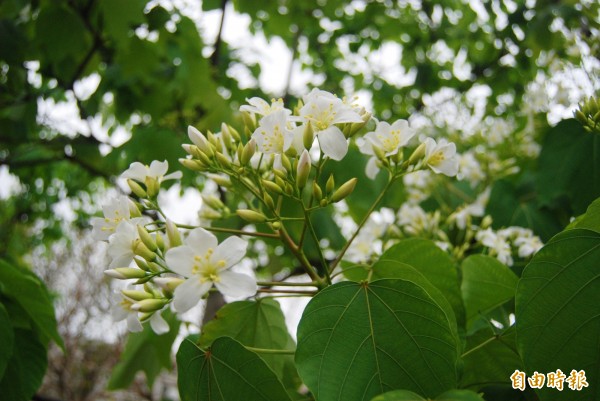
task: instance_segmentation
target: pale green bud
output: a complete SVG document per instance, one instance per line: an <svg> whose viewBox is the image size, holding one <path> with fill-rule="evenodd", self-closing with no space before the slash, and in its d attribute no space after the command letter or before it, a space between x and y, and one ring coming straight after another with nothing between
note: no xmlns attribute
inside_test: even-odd
<svg viewBox="0 0 600 401"><path fill-rule="evenodd" d="M269 194L265 192L263 198L264 201L267 206L271 209L275 209L275 205L273 199Z"/></svg>
<svg viewBox="0 0 600 401"><path fill-rule="evenodd" d="M145 180L146 190L147 194L149 198L154 198L157 196L160 189L160 184L157 179L153 177L147 176Z"/></svg>
<svg viewBox="0 0 600 401"><path fill-rule="evenodd" d="M262 183L265 188L270 191L277 194L281 194L283 191L281 187L274 182L267 180L262 180Z"/></svg>
<svg viewBox="0 0 600 401"><path fill-rule="evenodd" d="M137 196L141 198L143 198L147 197L147 194L145 190L135 181L131 179L127 179L127 181L128 185L133 193Z"/></svg>
<svg viewBox="0 0 600 401"><path fill-rule="evenodd" d="M312 145L314 141L314 130L310 121L306 123L305 128L303 132L303 144L306 150L307 149L311 149Z"/></svg>
<svg viewBox="0 0 600 401"><path fill-rule="evenodd" d="M331 174L328 179L326 183L326 192L327 194L331 194L333 191L335 187L335 182L333 174Z"/></svg>
<svg viewBox="0 0 600 401"><path fill-rule="evenodd" d="M138 257L134 257L134 261L139 268L145 270L145 271L149 271L150 269L146 261L142 258Z"/></svg>
<svg viewBox="0 0 600 401"><path fill-rule="evenodd" d="M153 298L153 294L144 291L123 289L121 292L123 295L135 301L140 301L145 299L149 299Z"/></svg>
<svg viewBox="0 0 600 401"><path fill-rule="evenodd" d="M335 203L345 198L350 195L353 191L355 187L357 182L357 178L352 178L343 184L335 191L331 197L331 201Z"/></svg>
<svg viewBox="0 0 600 401"><path fill-rule="evenodd" d="M256 142L254 138L251 138L245 146L244 146L240 160L241 164L243 165L247 165L250 161L256 151Z"/></svg>
<svg viewBox="0 0 600 401"><path fill-rule="evenodd" d="M228 130L234 141L239 143L241 140L241 136L237 130L233 127L231 125L227 124Z"/></svg>
<svg viewBox="0 0 600 401"><path fill-rule="evenodd" d="M205 194L201 195L203 202L210 207L217 210L223 209L225 206L221 200L217 197L214 195L203 195Z"/></svg>
<svg viewBox="0 0 600 401"><path fill-rule="evenodd" d="M486 215L482 220L480 226L482 229L486 229L491 226L491 225L493 221L492 217L490 215Z"/></svg>
<svg viewBox="0 0 600 401"><path fill-rule="evenodd" d="M119 279L124 279L141 278L146 276L146 272L140 269L127 267L120 267L122 268L117 268L103 271L105 272L103 273L112 278Z"/></svg>
<svg viewBox="0 0 600 401"><path fill-rule="evenodd" d="M128 199L129 210L131 218L141 217L142 216L141 211L142 206L139 203L135 202L129 198Z"/></svg>
<svg viewBox="0 0 600 401"><path fill-rule="evenodd" d="M148 261L152 261L156 258L156 254L152 251L140 240L137 243L134 247L134 254L140 256L146 260Z"/></svg>
<svg viewBox="0 0 600 401"><path fill-rule="evenodd" d="M296 184L299 189L301 189L305 187L309 177L311 169L311 164L310 157L307 150L304 150L301 155L298 164L297 169Z"/></svg>
<svg viewBox="0 0 600 401"><path fill-rule="evenodd" d="M204 164L198 160L180 158L179 161L182 165L190 170L195 171L202 171L206 168L204 168Z"/></svg>
<svg viewBox="0 0 600 401"><path fill-rule="evenodd" d="M182 242L180 233L177 227L171 220L167 219L166 222L166 231L169 242L170 247L174 247L182 245Z"/></svg>
<svg viewBox="0 0 600 401"><path fill-rule="evenodd" d="M246 209L240 209L236 211L237 215L244 220L251 223L261 223L266 221L267 217L263 214L252 210Z"/></svg>
<svg viewBox="0 0 600 401"><path fill-rule="evenodd" d="M149 270L153 273L157 273L163 271L163 268L155 262L149 262L148 264Z"/></svg>
<svg viewBox="0 0 600 401"><path fill-rule="evenodd" d="M271 228L275 231L277 231L281 229L281 222L279 221L275 221L270 224Z"/></svg>
<svg viewBox="0 0 600 401"><path fill-rule="evenodd" d="M207 176L217 184L220 186L225 187L229 187L231 186L231 182L229 178L216 174L207 174Z"/></svg>
<svg viewBox="0 0 600 401"><path fill-rule="evenodd" d="M255 113L243 112L240 114L242 115L242 119L246 129L251 133L257 128L257 125L256 118L254 114Z"/></svg>
<svg viewBox="0 0 600 401"><path fill-rule="evenodd" d="M282 154L281 157L282 166L287 170L285 171L292 171L292 165L289 158L284 154Z"/></svg>
<svg viewBox="0 0 600 401"><path fill-rule="evenodd" d="M232 144L232 138L228 125L222 122L221 127L221 135L226 148L231 148Z"/></svg>
<svg viewBox="0 0 600 401"><path fill-rule="evenodd" d="M137 302L132 305L130 309L140 312L150 312L157 311L163 308L168 302L166 299L161 299L154 298L150 299L145 299Z"/></svg>
<svg viewBox="0 0 600 401"><path fill-rule="evenodd" d="M205 136L199 131L195 128L189 125L188 130L188 135L193 144L197 146L199 150L210 155L212 154L212 150Z"/></svg>
<svg viewBox="0 0 600 401"><path fill-rule="evenodd" d="M231 167L231 163L229 159L223 154L220 152L216 152L216 157L222 167L226 168L230 168Z"/></svg>
<svg viewBox="0 0 600 401"><path fill-rule="evenodd" d="M184 280L179 278L169 277L162 277L158 278L154 278L153 283L157 285L162 289L168 291L172 293L175 289L176 288L186 280Z"/></svg>
<svg viewBox="0 0 600 401"><path fill-rule="evenodd" d="M165 246L164 239L161 233L160 232L156 232L155 240L156 242L157 247L162 251L166 250L165 249Z"/></svg>
<svg viewBox="0 0 600 401"><path fill-rule="evenodd" d="M137 228L138 234L141 240L144 244L150 251L154 252L158 249L156 242L144 227L140 225L137 225Z"/></svg>
<svg viewBox="0 0 600 401"><path fill-rule="evenodd" d="M409 158L408 160L408 164L411 165L415 164L419 161L424 158L426 146L425 143L421 143L413 152Z"/></svg>
<svg viewBox="0 0 600 401"><path fill-rule="evenodd" d="M313 195L314 199L319 203L323 196L322 190L316 181L314 181L313 184Z"/></svg>

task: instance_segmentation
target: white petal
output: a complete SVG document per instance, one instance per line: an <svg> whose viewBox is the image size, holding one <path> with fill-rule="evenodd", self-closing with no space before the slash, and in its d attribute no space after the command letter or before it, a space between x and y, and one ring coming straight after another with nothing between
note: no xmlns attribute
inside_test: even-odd
<svg viewBox="0 0 600 401"><path fill-rule="evenodd" d="M332 159L338 161L342 159L346 154L348 150L348 144L346 139L340 129L334 126L332 126L318 133L318 138L321 149L325 155L329 156Z"/></svg>
<svg viewBox="0 0 600 401"><path fill-rule="evenodd" d="M156 334L160 335L166 333L170 331L170 328L168 324L164 319L158 311L151 316L150 323L152 329Z"/></svg>
<svg viewBox="0 0 600 401"><path fill-rule="evenodd" d="M163 180L177 179L181 179L183 175L184 174L180 171L176 171L176 172L171 173L163 177Z"/></svg>
<svg viewBox="0 0 600 401"><path fill-rule="evenodd" d="M129 313L129 311L125 310L120 303L116 305L114 305L111 309L111 315L112 319L116 322L121 321L128 317Z"/></svg>
<svg viewBox="0 0 600 401"><path fill-rule="evenodd" d="M366 170L365 172L368 178L372 179L376 179L375 178L381 169L377 166L377 158L375 157L371 157L368 162L366 166Z"/></svg>
<svg viewBox="0 0 600 401"><path fill-rule="evenodd" d="M177 287L174 292L173 305L176 311L180 313L185 312L195 306L200 300L203 295L209 290L212 285L211 282L202 283L198 277L192 277Z"/></svg>
<svg viewBox="0 0 600 401"><path fill-rule="evenodd" d="M236 298L245 298L256 294L257 288L256 281L250 276L240 273L232 272L230 269L219 273L220 281L214 284L220 292L224 295Z"/></svg>
<svg viewBox="0 0 600 401"><path fill-rule="evenodd" d="M209 249L213 249L217 247L218 242L216 237L211 233L201 228L197 228L189 232L188 236L184 242L193 249L194 253L198 255L204 255Z"/></svg>
<svg viewBox="0 0 600 401"><path fill-rule="evenodd" d="M140 162L133 162L130 166L121 176L125 178L129 178L134 180L144 182L145 178L148 173L148 168Z"/></svg>
<svg viewBox="0 0 600 401"><path fill-rule="evenodd" d="M168 267L175 272L185 277L190 277L192 274L192 270L194 263L194 258L195 254L193 250L188 246L184 245L169 249L166 253L165 258Z"/></svg>
<svg viewBox="0 0 600 401"><path fill-rule="evenodd" d="M128 314L127 318L127 322L128 330L131 332L139 332L143 330L142 324L140 322L137 316L137 312L132 312Z"/></svg>
<svg viewBox="0 0 600 401"><path fill-rule="evenodd" d="M212 262L216 263L222 260L226 261L224 268L225 269L230 267L240 261L244 257L248 245L247 241L235 236L228 237L228 238L220 244L217 247L211 258Z"/></svg>
<svg viewBox="0 0 600 401"><path fill-rule="evenodd" d="M168 163L166 160L161 162L162 161L155 160L153 161L152 161L150 166L148 175L152 176L153 177L161 177L165 175L168 170Z"/></svg>

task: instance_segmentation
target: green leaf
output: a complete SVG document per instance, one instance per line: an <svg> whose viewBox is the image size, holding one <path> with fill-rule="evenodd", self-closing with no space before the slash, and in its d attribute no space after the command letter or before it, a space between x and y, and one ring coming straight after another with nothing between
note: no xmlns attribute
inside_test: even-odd
<svg viewBox="0 0 600 401"><path fill-rule="evenodd" d="M477 393L467 390L463 390L453 389L455 390L450 390L434 398L433 401L485 401ZM396 390L377 396L370 401L427 401L426 399L415 393L405 390Z"/></svg>
<svg viewBox="0 0 600 401"><path fill-rule="evenodd" d="M517 284L518 278L509 268L496 259L486 255L471 255L464 260L462 264L462 283L461 288L463 296L466 313L467 327L471 327L475 321L482 317L482 315L500 306L514 297Z"/></svg>
<svg viewBox="0 0 600 401"><path fill-rule="evenodd" d="M484 401L484 399L478 394L472 391L468 390L464 390L454 389L455 390L450 390L436 397L433 401Z"/></svg>
<svg viewBox="0 0 600 401"><path fill-rule="evenodd" d="M566 391L560 392L555 389L545 387L536 391L542 400L570 400L579 401L600 399L600 304L600 233L582 229L564 231L556 236L539 251L525 269L518 284L516 296L517 345L528 375L536 371L543 373L553 372L560 368L568 376L573 369L585 371L589 386L579 391Z"/></svg>
<svg viewBox="0 0 600 401"><path fill-rule="evenodd" d="M435 287L442 293L452 308L458 324L462 327L465 321L465 311L462 300L457 270L455 265L450 256L431 241L426 239L416 238L410 238L401 241L387 250L373 266L373 279L382 278L403 278L403 269L399 269L397 264L390 264L390 261L399 262L411 266L421 274Z"/></svg>
<svg viewBox="0 0 600 401"><path fill-rule="evenodd" d="M460 388L468 388L478 390L484 387L494 385L510 385L510 375L517 369L521 370L523 369L521 360L516 350L514 325L499 336L488 327L477 332L467 337L466 351L463 355L463 372L460 383Z"/></svg>
<svg viewBox="0 0 600 401"><path fill-rule="evenodd" d="M4 375L5 370L12 353L14 341L14 333L12 325L8 314L3 304L0 303L0 337L3 341L0 341L0 378Z"/></svg>
<svg viewBox="0 0 600 401"><path fill-rule="evenodd" d="M178 371L178 387L182 401L202 401L206 400L223 401L289 401L290 399L281 383L275 374L257 354L248 350L241 344L233 339L226 337L222 337L215 340L210 348L205 351L198 347L193 340L186 338L181 345L176 355Z"/></svg>
<svg viewBox="0 0 600 401"><path fill-rule="evenodd" d="M296 355L296 364L301 378L319 401L342 401L369 400L377 394L396 389L414 390L429 397L456 386L459 340L452 327L454 322L434 300L423 286L409 281L397 279L387 279L368 283L341 282L326 288L311 300L304 312L298 328L298 345Z"/></svg>
<svg viewBox="0 0 600 401"><path fill-rule="evenodd" d="M577 215L583 213L587 207L592 201L600 196L600 136L589 133L584 130L579 122L573 119L562 121L546 133L539 159L537 186L541 200L547 203L552 202L555 198L565 195L570 201L573 214Z"/></svg>
<svg viewBox="0 0 600 401"><path fill-rule="evenodd" d="M598 198L589 206L585 214L580 217L571 227L574 228L588 229L596 232L600 232L600 198Z"/></svg>
<svg viewBox="0 0 600 401"><path fill-rule="evenodd" d="M170 370L172 368L171 355L171 349L174 341L179 332L180 322L175 315L165 310L163 317L168 323L170 328L169 332L158 336L151 328L149 324L145 324L144 331L137 333L130 333L124 350L121 355L120 360L113 370L107 386L109 390L121 389L129 387L138 371L143 371L150 386L163 368Z"/></svg>
<svg viewBox="0 0 600 401"><path fill-rule="evenodd" d="M226 336L235 339L245 346L268 349L285 350L290 344L290 339L292 345L289 349L293 350L294 346L293 341L287 330L285 319L278 302L272 299L266 298L253 301L240 301L227 304L218 311L216 318L208 322L203 328L198 343L198 347L205 348L211 345L217 338ZM285 358L280 355L271 355L265 354L261 356L270 368L282 379L284 367Z"/></svg>
<svg viewBox="0 0 600 401"><path fill-rule="evenodd" d="M3 377L0 378L0 394L3 400L20 401L29 401L38 389L42 383L43 378L47 368L46 345L39 338L37 333L31 330L21 329L14 329L14 346L11 352L11 355Z"/></svg>
<svg viewBox="0 0 600 401"><path fill-rule="evenodd" d="M126 1L114 0L104 0L98 4L103 14L106 32L113 37L117 46L127 43L128 35L133 28L144 22L144 10L145 2L140 0L130 0Z"/></svg>
<svg viewBox="0 0 600 401"><path fill-rule="evenodd" d="M53 305L46 288L43 284L34 274L22 269L13 266L0 259L0 292L20 305L32 321L40 335L40 340L44 342L52 340L64 350L64 344L57 330L56 322Z"/></svg>
<svg viewBox="0 0 600 401"><path fill-rule="evenodd" d="M404 390L394 390L377 396L370 401L427 401L426 399L415 393L410 391Z"/></svg>

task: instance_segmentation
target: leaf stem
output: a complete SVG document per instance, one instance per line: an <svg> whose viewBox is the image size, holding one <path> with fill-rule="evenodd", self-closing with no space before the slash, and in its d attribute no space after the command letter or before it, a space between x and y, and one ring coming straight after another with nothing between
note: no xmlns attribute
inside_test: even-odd
<svg viewBox="0 0 600 401"><path fill-rule="evenodd" d="M288 350L270 349L258 348L247 346L243 346L248 350L256 353L263 354L268 354L289 355L293 355L295 354L295 350Z"/></svg>
<svg viewBox="0 0 600 401"><path fill-rule="evenodd" d="M318 282L285 282L262 281L261 281L257 282L258 287L259 286L288 286L290 287L303 286L310 287L308 286L314 287L318 287Z"/></svg>
<svg viewBox="0 0 600 401"><path fill-rule="evenodd" d="M498 335L494 335L494 336L490 338L478 345L472 348L461 355L461 358L463 358L471 353L476 351L482 348L486 345L494 341L499 339L499 337Z"/></svg>

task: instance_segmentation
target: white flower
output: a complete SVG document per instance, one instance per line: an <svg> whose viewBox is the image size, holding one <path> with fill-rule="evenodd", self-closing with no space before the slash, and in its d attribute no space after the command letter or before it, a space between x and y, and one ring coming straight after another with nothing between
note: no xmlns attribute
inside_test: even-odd
<svg viewBox="0 0 600 401"><path fill-rule="evenodd" d="M456 156L456 147L454 143L448 143L442 139L438 144L433 138L426 138L424 142L426 147L425 152L424 163L432 169L435 173L440 174L440 173L451 177L456 175L458 171L458 160Z"/></svg>
<svg viewBox="0 0 600 401"><path fill-rule="evenodd" d="M348 144L346 138L342 132L335 124L363 122L361 116L357 113L349 106L344 104L342 100L327 92L314 89L311 93L304 97L305 104L300 110L300 115L305 122L310 122L319 141L321 149L325 155L335 160L341 160L346 154L348 150Z"/></svg>
<svg viewBox="0 0 600 401"><path fill-rule="evenodd" d="M542 248L543 244L539 237L535 236L529 237L520 237L516 239L513 244L518 247L518 256L522 258L528 257L536 253L540 249Z"/></svg>
<svg viewBox="0 0 600 401"><path fill-rule="evenodd" d="M408 121L404 120L398 120L391 125L388 123L383 121L378 123L375 130L366 134L365 137L373 146L383 150L386 156L390 156L398 153L399 149L407 144L411 138L415 135L415 131L409 127ZM368 151L367 147L364 151Z"/></svg>
<svg viewBox="0 0 600 401"><path fill-rule="evenodd" d="M259 125L252 135L252 138L255 140L259 150L266 154L281 154L291 146L293 138L293 133L288 127L287 115L284 110L279 110L268 115L262 118Z"/></svg>
<svg viewBox="0 0 600 401"><path fill-rule="evenodd" d="M255 280L249 276L231 271L231 267L242 259L246 252L247 242L234 236L228 238L219 245L214 235L201 228L191 230L183 245L170 249L165 256L166 263L171 270L187 278L187 280L176 288L174 294L173 305L178 312L183 313L198 303L201 298L214 284L219 291L225 295L238 298L251 296L256 293L257 287Z"/></svg>
<svg viewBox="0 0 600 401"><path fill-rule="evenodd" d="M109 242L108 253L112 260L109 266L109 268L127 267L132 262L135 255L135 249L139 241L140 241L137 229L137 224L142 224L148 221L144 218L136 218L129 221L122 221L118 226L114 234L110 236L108 242Z"/></svg>
<svg viewBox="0 0 600 401"><path fill-rule="evenodd" d="M121 175L122 177L132 179L136 181L144 183L147 177L154 179L159 183L165 180L174 179L180 179L182 176L182 172L180 171L165 175L168 170L168 163L166 160L162 162L155 160L148 166L138 162L132 163L128 169Z"/></svg>
<svg viewBox="0 0 600 401"><path fill-rule="evenodd" d="M398 223L407 234L416 235L423 233L432 233L436 231L439 224L439 213L429 214L424 211L419 205L411 205L407 203L404 203L398 212Z"/></svg>
<svg viewBox="0 0 600 401"><path fill-rule="evenodd" d="M472 188L485 179L485 175L480 164L471 151L458 156L459 160L459 171L457 178L461 180L465 179L471 184Z"/></svg>
<svg viewBox="0 0 600 401"><path fill-rule="evenodd" d="M479 231L476 235L476 239L483 245L489 248L492 255L495 255L498 260L504 264L511 266L513 262L512 254L509 242L507 240L504 236L494 232L489 227L488 229Z"/></svg>
<svg viewBox="0 0 600 401"><path fill-rule="evenodd" d="M122 295L122 299L120 303L112 308L111 314L115 322L126 320L128 329L131 332L139 332L144 330L139 318L139 312L133 309L136 302ZM150 317L150 324L153 331L159 335L166 333L170 330L168 323L162 318L161 313L157 311Z"/></svg>
<svg viewBox="0 0 600 401"><path fill-rule="evenodd" d="M291 112L290 110L285 108L284 104L282 99L272 99L270 104L266 101L258 97L254 97L246 100L250 105L242 105L239 110L242 111L258 114L257 115L267 116L275 112L283 111L286 116L290 116Z"/></svg>
<svg viewBox="0 0 600 401"><path fill-rule="evenodd" d="M124 196L110 198L109 202L102 206L104 218L95 217L90 220L93 228L93 237L98 240L105 241L113 234L120 223L125 220L129 220L131 215L130 208L132 207L131 202L128 197Z"/></svg>

